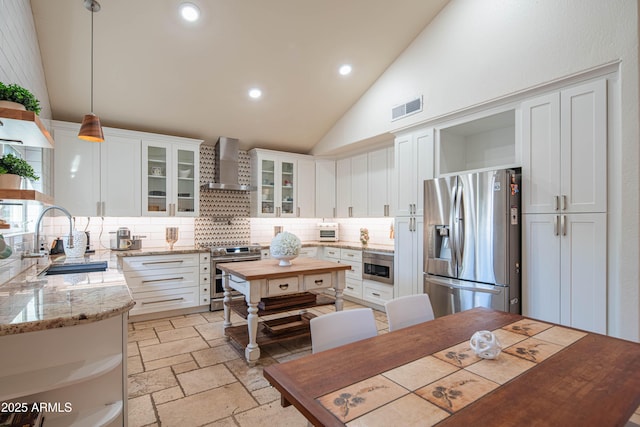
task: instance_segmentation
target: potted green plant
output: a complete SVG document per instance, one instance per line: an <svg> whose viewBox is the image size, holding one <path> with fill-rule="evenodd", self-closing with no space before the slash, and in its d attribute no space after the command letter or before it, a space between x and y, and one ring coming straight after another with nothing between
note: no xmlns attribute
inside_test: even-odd
<svg viewBox="0 0 640 427"><path fill-rule="evenodd" d="M39 178L35 173L32 167L24 160L12 154L6 154L0 158L0 188L7 189L21 189L21 182L22 178L33 180L38 180Z"/></svg>
<svg viewBox="0 0 640 427"><path fill-rule="evenodd" d="M30 91L16 84L5 85L4 83L0 82L0 107L3 101L5 101L22 105L27 111L32 111L36 114L40 113L41 109L39 102ZM3 105L7 108L16 108L15 104L14 106Z"/></svg>

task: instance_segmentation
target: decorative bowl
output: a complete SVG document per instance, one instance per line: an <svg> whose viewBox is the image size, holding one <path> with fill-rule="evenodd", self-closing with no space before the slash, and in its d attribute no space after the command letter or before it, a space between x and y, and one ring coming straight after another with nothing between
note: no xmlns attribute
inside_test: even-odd
<svg viewBox="0 0 640 427"><path fill-rule="evenodd" d="M270 254L272 258L280 260L279 266L287 266L292 265L290 261L298 256L301 246L301 242L299 238L293 234L286 231L282 231L273 238L270 245Z"/></svg>
<svg viewBox="0 0 640 427"><path fill-rule="evenodd" d="M189 177L191 173L191 169L182 169L178 171L178 173L180 178L187 178Z"/></svg>
<svg viewBox="0 0 640 427"><path fill-rule="evenodd" d="M279 260L279 266L290 266L291 264L291 260L295 259L299 255L270 255L273 256L271 257Z"/></svg>

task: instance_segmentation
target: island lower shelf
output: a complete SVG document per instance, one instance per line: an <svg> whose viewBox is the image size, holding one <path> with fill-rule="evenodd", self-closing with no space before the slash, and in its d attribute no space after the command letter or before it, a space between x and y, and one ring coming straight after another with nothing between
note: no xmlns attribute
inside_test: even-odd
<svg viewBox="0 0 640 427"><path fill-rule="evenodd" d="M303 315L299 314L278 318L268 321L259 321L258 326L256 341L259 345L266 345L310 336L309 320L316 316L306 313L306 320ZM289 306L283 306L276 309L258 310L258 316L265 316L301 310L324 305L331 305L335 303L335 298L322 294L316 294L315 301L299 304L293 304ZM249 343L248 329L246 325L227 327L224 332L231 340L243 348ZM246 320L248 314L248 306L244 300L233 301L228 305L233 311ZM269 327L267 322L273 322L277 324L277 327Z"/></svg>

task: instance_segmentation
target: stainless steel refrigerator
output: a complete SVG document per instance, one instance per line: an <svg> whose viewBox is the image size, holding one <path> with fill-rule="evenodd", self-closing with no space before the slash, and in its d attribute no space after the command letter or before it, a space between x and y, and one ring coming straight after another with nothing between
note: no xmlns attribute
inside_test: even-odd
<svg viewBox="0 0 640 427"><path fill-rule="evenodd" d="M520 265L521 261L520 188L520 172L517 168L451 176L424 181L424 290L430 297L435 316L438 317L480 306L519 314L521 310L520 297L521 282Z"/></svg>

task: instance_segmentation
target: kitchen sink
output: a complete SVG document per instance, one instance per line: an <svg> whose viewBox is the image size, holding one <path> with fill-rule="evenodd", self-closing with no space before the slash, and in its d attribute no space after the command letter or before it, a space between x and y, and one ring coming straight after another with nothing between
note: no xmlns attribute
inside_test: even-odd
<svg viewBox="0 0 640 427"><path fill-rule="evenodd" d="M108 261L92 261L94 262L78 263L73 263L51 264L44 273L44 275L54 275L65 274L80 273L97 272L106 271L108 267Z"/></svg>

